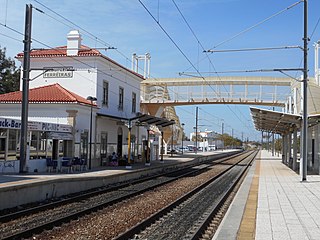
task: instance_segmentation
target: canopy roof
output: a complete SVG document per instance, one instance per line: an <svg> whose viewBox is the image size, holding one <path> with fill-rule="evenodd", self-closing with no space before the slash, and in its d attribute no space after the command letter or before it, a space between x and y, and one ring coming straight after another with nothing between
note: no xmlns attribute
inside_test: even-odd
<svg viewBox="0 0 320 240"><path fill-rule="evenodd" d="M260 131L264 131L269 132L281 134L287 133L292 130L294 126L295 127L300 128L301 120L301 116L296 114L291 114L280 112L250 107L251 114L256 129Z"/></svg>
<svg viewBox="0 0 320 240"><path fill-rule="evenodd" d="M141 123L147 123L149 125L154 125L162 127L166 127L175 124L175 121L173 120L169 120L165 118L161 118L153 116L147 114L143 114L129 120L136 120Z"/></svg>
<svg viewBox="0 0 320 240"><path fill-rule="evenodd" d="M258 108L250 107L251 115L256 129L260 131L272 132L273 133L284 134L293 131L293 127L297 127L297 129L301 129L302 120L302 116L297 114L292 114L274 111L262 109ZM311 127L319 123L320 123L320 114L313 115L308 115L308 127Z"/></svg>
<svg viewBox="0 0 320 240"><path fill-rule="evenodd" d="M132 121L136 122L139 126L139 124L143 124L154 125L158 127L166 127L175 124L175 121L173 120L169 120L165 118L161 118L146 114L137 113L137 116L129 119L130 118L126 118L118 117L101 113L97 113L98 116L106 117L119 120L120 123L124 124L125 122Z"/></svg>

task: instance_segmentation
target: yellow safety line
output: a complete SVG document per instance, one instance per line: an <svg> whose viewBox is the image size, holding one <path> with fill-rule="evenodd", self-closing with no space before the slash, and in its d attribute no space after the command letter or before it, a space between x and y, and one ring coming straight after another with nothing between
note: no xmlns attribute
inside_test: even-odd
<svg viewBox="0 0 320 240"><path fill-rule="evenodd" d="M252 181L248 197L246 204L244 213L237 236L237 240L255 240L256 216L258 200L259 177L260 173L260 158L256 158L256 166L254 175Z"/></svg>

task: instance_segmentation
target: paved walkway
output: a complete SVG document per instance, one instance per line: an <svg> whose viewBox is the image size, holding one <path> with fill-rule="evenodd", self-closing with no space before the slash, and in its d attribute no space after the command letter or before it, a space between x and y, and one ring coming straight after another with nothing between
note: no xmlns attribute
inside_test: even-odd
<svg viewBox="0 0 320 240"><path fill-rule="evenodd" d="M272 155L266 151L261 151L256 160L247 177L235 198L215 236L214 239L228 240L235 239L239 240L243 239L247 240L251 239L262 240L301 240L305 239L320 240L320 175L307 175L307 182L300 182L301 177L286 166L282 164L280 157Z"/></svg>
<svg viewBox="0 0 320 240"><path fill-rule="evenodd" d="M280 159L274 160L268 152L262 150L261 159L258 204L256 226L256 240L275 239L279 239L283 240L288 239L294 239L298 240L307 239L320 240L320 175L307 176L307 182L300 182L301 177L281 163Z"/></svg>

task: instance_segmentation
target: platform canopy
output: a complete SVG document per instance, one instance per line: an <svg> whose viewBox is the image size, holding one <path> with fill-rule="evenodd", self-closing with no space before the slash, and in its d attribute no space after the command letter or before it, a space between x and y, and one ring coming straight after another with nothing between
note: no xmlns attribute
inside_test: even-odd
<svg viewBox="0 0 320 240"><path fill-rule="evenodd" d="M297 114L291 114L280 112L269 110L262 109L258 108L250 107L251 115L256 129L260 131L264 131L273 133L282 134L288 133L293 131L293 127L297 127L299 129L301 125L301 122L302 116Z"/></svg>
<svg viewBox="0 0 320 240"><path fill-rule="evenodd" d="M156 117L148 114L137 113L137 116L134 117L129 119L127 118L118 117L101 113L97 113L97 116L110 118L113 119L118 120L118 124L121 125L128 124L128 122L135 123L138 125L146 125L146 124L150 125L154 125L158 127L166 127L172 125L174 125L176 122L173 120L169 120L165 118Z"/></svg>
<svg viewBox="0 0 320 240"><path fill-rule="evenodd" d="M165 127L175 124L175 121L173 120L169 120L165 118L161 118L146 114L142 114L134 118L130 119L131 120L135 120L140 123L145 123L149 125L154 125L158 126Z"/></svg>

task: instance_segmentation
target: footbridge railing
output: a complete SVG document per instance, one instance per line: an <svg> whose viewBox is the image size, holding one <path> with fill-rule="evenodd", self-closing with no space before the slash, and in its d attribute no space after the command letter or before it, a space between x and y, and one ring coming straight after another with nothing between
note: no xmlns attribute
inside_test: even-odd
<svg viewBox="0 0 320 240"><path fill-rule="evenodd" d="M174 78L148 79L142 82L142 104L160 104L166 106L188 105L201 104L237 104L260 105L281 106L285 106L285 103L291 94L291 88L293 80L289 78L273 77L242 77L209 77L204 79L200 78Z"/></svg>

